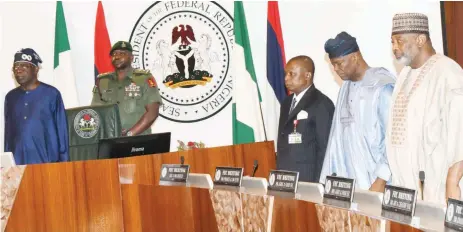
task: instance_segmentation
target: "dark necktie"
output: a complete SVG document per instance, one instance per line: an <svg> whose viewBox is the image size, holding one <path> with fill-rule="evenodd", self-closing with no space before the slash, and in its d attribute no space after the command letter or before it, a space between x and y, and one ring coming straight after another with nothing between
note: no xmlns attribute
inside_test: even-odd
<svg viewBox="0 0 463 232"><path fill-rule="evenodd" d="M290 109L289 113L291 113L294 108L295 108L296 100L297 99L293 98Z"/></svg>

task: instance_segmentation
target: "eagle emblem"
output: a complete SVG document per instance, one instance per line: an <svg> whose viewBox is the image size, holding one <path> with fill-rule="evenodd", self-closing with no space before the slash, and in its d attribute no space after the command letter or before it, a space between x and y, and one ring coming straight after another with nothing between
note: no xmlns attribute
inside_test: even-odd
<svg viewBox="0 0 463 232"><path fill-rule="evenodd" d="M193 30L191 26L189 25L178 25L180 26L175 26L172 31L172 44L174 44L179 40L177 39L181 38L181 45L186 46L192 44L188 41L190 40L192 41L196 41L195 39Z"/></svg>
<svg viewBox="0 0 463 232"><path fill-rule="evenodd" d="M172 38L170 46L164 39L157 41L156 46L157 51L160 57L155 64L157 69L162 69L163 77L163 83L166 87L173 88L190 88L199 85L205 85L212 80L213 77L210 64L212 62L218 61L218 54L209 51L212 40L208 34L201 34L198 41L197 40L192 26L181 24L172 28Z"/></svg>

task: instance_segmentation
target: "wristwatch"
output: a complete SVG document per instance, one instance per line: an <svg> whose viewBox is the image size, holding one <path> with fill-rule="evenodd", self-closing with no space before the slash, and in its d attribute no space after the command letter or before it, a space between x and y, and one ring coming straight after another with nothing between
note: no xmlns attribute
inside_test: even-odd
<svg viewBox="0 0 463 232"><path fill-rule="evenodd" d="M133 134L133 132L132 131L128 131L126 135L128 136L132 136Z"/></svg>

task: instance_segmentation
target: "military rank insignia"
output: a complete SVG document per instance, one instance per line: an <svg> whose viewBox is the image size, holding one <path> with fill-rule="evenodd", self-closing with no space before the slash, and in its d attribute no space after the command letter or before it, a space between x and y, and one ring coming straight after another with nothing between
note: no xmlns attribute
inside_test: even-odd
<svg viewBox="0 0 463 232"><path fill-rule="evenodd" d="M138 86L134 83L129 84L131 85L125 87L125 92L126 96L133 97L141 96L140 90L140 86Z"/></svg>
<svg viewBox="0 0 463 232"><path fill-rule="evenodd" d="M151 76L151 77L147 79L147 80L149 87L156 87L157 85L157 84L153 76Z"/></svg>

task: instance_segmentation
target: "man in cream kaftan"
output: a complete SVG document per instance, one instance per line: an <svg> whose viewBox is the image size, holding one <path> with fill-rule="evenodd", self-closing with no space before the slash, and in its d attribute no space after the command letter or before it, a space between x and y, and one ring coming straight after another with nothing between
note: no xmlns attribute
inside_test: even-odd
<svg viewBox="0 0 463 232"><path fill-rule="evenodd" d="M421 199L421 189L419 177L420 170L425 173L423 192L424 200L439 204L445 204L446 198L446 187L452 189L452 181L448 177L448 173L453 167L458 168L458 162L463 161L463 72L460 66L448 57L435 53L427 33L427 17L421 14L398 14L394 17L393 42L393 49L398 61L406 64L399 76L392 97L389 124L386 138L389 163L392 175L392 184L418 190L419 199ZM449 195L453 198L461 198L461 194L451 190L454 194ZM458 174L455 186L458 187L462 174ZM461 167L454 173L461 173Z"/></svg>

